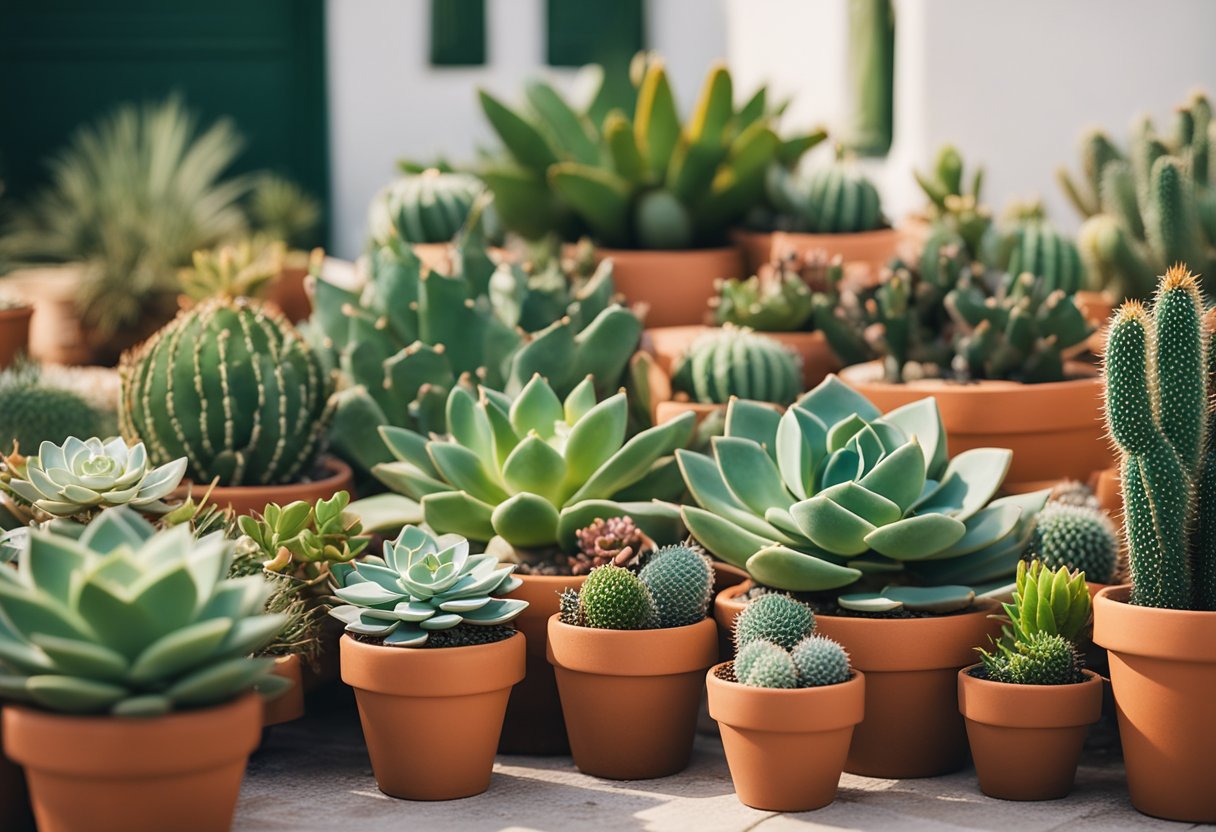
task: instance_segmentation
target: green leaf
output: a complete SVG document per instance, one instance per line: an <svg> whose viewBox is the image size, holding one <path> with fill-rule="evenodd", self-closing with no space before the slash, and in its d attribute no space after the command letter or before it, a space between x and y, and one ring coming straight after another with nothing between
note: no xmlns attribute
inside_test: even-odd
<svg viewBox="0 0 1216 832"><path fill-rule="evenodd" d="M641 432L632 438L592 475L587 481L567 502L572 503L587 499L610 498L645 475L658 458L686 444L691 436L695 421L694 413L686 412L674 419Z"/></svg>
<svg viewBox="0 0 1216 832"><path fill-rule="evenodd" d="M120 682L127 673L128 663L125 657L104 645L93 642L34 633L30 637L31 642L46 653L54 663L54 669L66 675L75 676L105 681Z"/></svg>
<svg viewBox="0 0 1216 832"><path fill-rule="evenodd" d="M899 507L901 514L907 511L922 494L925 484L925 457L918 440L915 436L911 441L892 452L885 457L858 481L860 485L873 492L881 495Z"/></svg>
<svg viewBox="0 0 1216 832"><path fill-rule="evenodd" d="M747 571L756 581L770 587L791 591L821 591L839 588L855 582L862 574L856 569L831 563L784 547L775 545L764 548L749 558L746 564Z"/></svg>
<svg viewBox="0 0 1216 832"><path fill-rule="evenodd" d="M923 450L927 474L931 478L940 478L947 459L947 436L935 398L926 398L909 403L893 410L876 421L898 428L907 438L915 437Z"/></svg>
<svg viewBox="0 0 1216 832"><path fill-rule="evenodd" d="M712 446L717 465L728 488L735 497L754 512L761 515L770 507L786 508L794 502L793 497L785 487L779 470L771 457L755 442L745 439L723 436L712 439Z"/></svg>
<svg viewBox="0 0 1216 832"><path fill-rule="evenodd" d="M876 419L882 414L869 400L839 379L835 374L831 374L794 404L815 415L823 424L831 426L855 414L868 422Z"/></svg>
<svg viewBox="0 0 1216 832"><path fill-rule="evenodd" d="M484 411L478 407L475 398L464 388L459 386L452 389L447 399L446 416L448 431L458 444L470 450L483 459L490 459L492 451L492 434L490 425Z"/></svg>
<svg viewBox="0 0 1216 832"><path fill-rule="evenodd" d="M984 507L1000 488L1012 459L1012 451L1006 449L981 448L964 451L949 462L942 480L936 489L914 504L913 510L919 514L941 513L963 522Z"/></svg>
<svg viewBox="0 0 1216 832"><path fill-rule="evenodd" d="M440 534L451 533L458 534L472 541L486 541L494 536L492 521L493 505L481 501L463 492L451 491L429 495L422 499L421 505L426 524Z"/></svg>
<svg viewBox="0 0 1216 832"><path fill-rule="evenodd" d="M535 434L530 434L519 443L507 458L502 470L503 479L511 493L530 492L541 496L551 503L559 501L563 481L567 473L565 461L560 453Z"/></svg>
<svg viewBox="0 0 1216 832"><path fill-rule="evenodd" d="M755 515L729 490L717 465L710 458L698 453L681 449L675 454L688 490L698 505L712 514L720 516L764 540L785 540L785 536L761 517Z"/></svg>
<svg viewBox="0 0 1216 832"><path fill-rule="evenodd" d="M352 502L346 510L357 517L366 533L384 533L393 532L407 525L415 525L423 522L421 505L416 501L395 493L384 493Z"/></svg>
<svg viewBox="0 0 1216 832"><path fill-rule="evenodd" d="M92 679L58 675L40 675L31 677L25 683L25 693L36 703L52 711L74 714L89 714L105 712L128 695L128 690L122 686Z"/></svg>
<svg viewBox="0 0 1216 832"><path fill-rule="evenodd" d="M805 535L817 546L837 555L860 555L873 547L867 542L867 536L875 531L875 525L826 496L821 494L795 504L788 511Z"/></svg>
<svg viewBox="0 0 1216 832"><path fill-rule="evenodd" d="M552 545L557 542L559 517L558 509L544 498L531 493L519 493L502 503L493 510L492 523L494 532L517 548L533 548Z"/></svg>
<svg viewBox="0 0 1216 832"><path fill-rule="evenodd" d="M755 534L712 512L690 506L684 506L681 511L685 523L691 535L703 546L718 558L741 568L746 568L747 561L753 554L774 543L773 540Z"/></svg>
<svg viewBox="0 0 1216 832"><path fill-rule="evenodd" d="M215 618L199 622L169 633L149 645L131 664L130 680L143 684L167 679L190 667L196 666L214 653L232 628L233 620L229 618Z"/></svg>
<svg viewBox="0 0 1216 832"><path fill-rule="evenodd" d="M495 504L505 499L508 495L501 485L491 476L476 453L459 445L450 442L434 441L428 445L428 450L435 465L445 480L457 488L484 502Z"/></svg>
<svg viewBox="0 0 1216 832"><path fill-rule="evenodd" d="M726 413L725 436L749 439L764 447L769 455L776 457L777 451L778 425L783 417L777 411L763 403L736 398L729 401Z"/></svg>
<svg viewBox="0 0 1216 832"><path fill-rule="evenodd" d="M628 181L610 171L573 162L557 163L549 170L548 180L555 193L583 219L597 237L611 245L623 245L629 238L629 209L632 189Z"/></svg>
<svg viewBox="0 0 1216 832"><path fill-rule="evenodd" d="M681 131L681 126L672 91L662 62L653 61L649 66L639 89L634 122L634 127L637 143L652 172L665 171Z"/></svg>
<svg viewBox="0 0 1216 832"><path fill-rule="evenodd" d="M960 521L942 514L928 514L908 518L876 529L866 537L866 543L878 553L897 560L922 560L937 554L959 542L966 532L966 526Z"/></svg>
<svg viewBox="0 0 1216 832"><path fill-rule="evenodd" d="M273 666L273 661L269 659L257 659L241 657L231 659L205 667L181 679L165 691L165 695L179 705L201 706L219 703L233 698L242 691L252 688L262 677L268 674Z"/></svg>
<svg viewBox="0 0 1216 832"><path fill-rule="evenodd" d="M518 163L543 176L548 167L558 162L558 156L549 142L537 126L509 108L496 98L483 90L479 90L479 97L483 111L506 148Z"/></svg>
<svg viewBox="0 0 1216 832"><path fill-rule="evenodd" d="M555 425L563 420L564 413L561 401L542 377L535 374L511 404L509 416L510 423L518 436L525 436L532 430L545 439L552 438L555 434Z"/></svg>

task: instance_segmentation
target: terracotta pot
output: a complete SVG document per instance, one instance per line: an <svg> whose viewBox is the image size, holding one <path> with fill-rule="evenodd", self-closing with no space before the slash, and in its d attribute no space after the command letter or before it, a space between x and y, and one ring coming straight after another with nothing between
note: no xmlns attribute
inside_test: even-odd
<svg viewBox="0 0 1216 832"><path fill-rule="evenodd" d="M745 271L748 275L756 274L760 267L770 262L772 258L773 232L748 230L744 229L735 229L730 231L729 238L734 245L742 252Z"/></svg>
<svg viewBox="0 0 1216 832"><path fill-rule="evenodd" d="M804 389L811 389L824 379L827 375L840 369L840 364L822 332L780 332L765 331L758 333L779 342L801 358ZM703 325L649 328L643 333L642 347L655 356L656 363L669 377L692 342L702 335L713 331L713 327Z"/></svg>
<svg viewBox="0 0 1216 832"><path fill-rule="evenodd" d="M489 787L496 750L511 688L525 677L526 638L520 633L492 644L430 649L399 648L363 643L344 635L340 643L342 680L354 688L363 731L377 785L389 796L415 800L448 800L481 794Z"/></svg>
<svg viewBox="0 0 1216 832"><path fill-rule="evenodd" d="M35 312L28 337L30 357L39 362L70 365L89 364L93 356L79 314L76 301L85 272L85 267L79 263L16 270L4 276L2 280L5 291L33 305Z"/></svg>
<svg viewBox="0 0 1216 832"><path fill-rule="evenodd" d="M304 693L300 659L297 654L276 657L273 673L291 682L291 687L272 699L263 699L263 727L268 727L302 718L305 713Z"/></svg>
<svg viewBox="0 0 1216 832"><path fill-rule="evenodd" d="M975 661L974 648L989 645L989 638L1000 634L1002 622L990 617L1001 609L995 601L979 601L972 612L914 619L884 619L817 615L817 632L841 643L849 653L854 668L867 675L865 718L855 731L845 770L858 775L894 779L940 776L965 767L968 749L964 722L958 708L956 672Z"/></svg>
<svg viewBox="0 0 1216 832"><path fill-rule="evenodd" d="M515 620L513 625L527 637L526 676L511 692L499 746L500 753L551 755L568 753L569 745L553 668L547 659L548 619L559 611L559 595L565 589L580 589L587 576L553 576L519 575L524 584L508 596L528 601L528 606Z"/></svg>
<svg viewBox="0 0 1216 832"><path fill-rule="evenodd" d="M29 798L24 775L20 767L8 759L3 752L3 725L0 719L0 828L6 832L35 832L34 820L29 803Z"/></svg>
<svg viewBox="0 0 1216 832"><path fill-rule="evenodd" d="M1061 383L1028 384L1005 381L982 381L971 384L932 380L893 385L881 381L882 370L880 362L871 362L842 369L839 377L885 412L913 401L931 396L936 398L949 439L950 453L984 447L1009 448L1015 452L1003 487L1017 493L1051 485L1063 479L1087 480L1093 472L1110 467L1114 463L1103 414L1103 382L1092 365L1068 364L1068 370L1079 377Z"/></svg>
<svg viewBox="0 0 1216 832"><path fill-rule="evenodd" d="M18 356L29 352L31 319L35 310L32 305L9 308L0 308L0 370L14 363Z"/></svg>
<svg viewBox="0 0 1216 832"><path fill-rule="evenodd" d="M865 677L859 672L842 684L790 690L751 687L719 678L716 671L727 666L721 663L707 673L709 713L718 722L731 777L741 803L765 811L798 812L822 808L834 800L855 725L862 721L865 696Z"/></svg>
<svg viewBox="0 0 1216 832"><path fill-rule="evenodd" d="M668 326L698 324L705 322L710 298L716 295L715 280L741 277L743 270L742 256L737 248L722 248L667 251L596 249L597 260L612 258L615 286L629 304L644 303L649 308L644 319L649 326Z"/></svg>
<svg viewBox="0 0 1216 832"><path fill-rule="evenodd" d="M1097 472L1091 479L1092 487L1101 507L1117 525L1121 527L1123 516L1123 501L1118 467L1110 467Z"/></svg>
<svg viewBox="0 0 1216 832"><path fill-rule="evenodd" d="M318 466L325 474L321 479L283 485L216 487L211 491L210 503L222 508L231 508L238 516L262 512L267 504L273 502L282 505L298 500L309 502L329 498L339 491L353 491L353 473L349 465L336 457L324 456L318 460ZM200 499L207 491L206 483L184 484L171 493L172 499L184 499L191 489L195 498Z"/></svg>
<svg viewBox="0 0 1216 832"><path fill-rule="evenodd" d="M266 295L266 300L274 305L293 323L298 323L307 319L312 312L312 303L305 285L309 270L308 252L293 251L288 253L284 265L279 274L270 285Z"/></svg>
<svg viewBox="0 0 1216 832"><path fill-rule="evenodd" d="M1117 304L1116 300L1109 292L1101 291L1079 290L1074 295L1075 304L1086 320L1097 329L1101 329L1107 325Z"/></svg>
<svg viewBox="0 0 1216 832"><path fill-rule="evenodd" d="M792 253L800 256L817 251L825 252L830 258L839 255L842 259L846 275L850 278L863 281L871 279L895 256L903 238L899 229L888 228L871 231L847 234L819 234L776 232L772 235L771 259L780 259Z"/></svg>
<svg viewBox="0 0 1216 832"><path fill-rule="evenodd" d="M260 740L262 708L258 695L251 694L219 707L147 718L86 717L62 715L11 705L3 709L5 753L25 768L39 832L163 832L170 829L194 832L222 832L230 828L247 759Z"/></svg>
<svg viewBox="0 0 1216 832"><path fill-rule="evenodd" d="M1094 600L1094 642L1108 650L1111 682L1114 693L1131 802L1138 811L1161 818L1196 823L1216 823L1216 791L1213 787L1213 773L1216 769L1216 711L1211 700L1216 689L1216 612L1157 609L1129 604L1129 586L1105 588Z"/></svg>
<svg viewBox="0 0 1216 832"><path fill-rule="evenodd" d="M594 776L618 780L648 779L673 775L689 765L705 671L716 662L717 644L716 626L712 618L685 627L631 631L603 630L562 624L556 614L548 620L549 660L554 666L574 762L581 771ZM608 711L625 703L631 703L628 718L614 718Z"/></svg>
<svg viewBox="0 0 1216 832"><path fill-rule="evenodd" d="M1092 671L1085 671L1085 682L1064 685L1023 685L995 682L970 675L981 665L975 664L958 672L958 698L981 791L988 796L1006 800L1050 800L1063 798L1072 791L1076 770L1089 726L1100 719L1104 680Z"/></svg>
<svg viewBox="0 0 1216 832"><path fill-rule="evenodd" d="M720 637L720 654L722 661L728 661L734 657L733 635L735 618L743 611L747 603L739 597L749 591L753 585L749 579L739 584L729 587L718 593L714 600L714 617L719 627ZM715 570L719 564L715 562Z"/></svg>

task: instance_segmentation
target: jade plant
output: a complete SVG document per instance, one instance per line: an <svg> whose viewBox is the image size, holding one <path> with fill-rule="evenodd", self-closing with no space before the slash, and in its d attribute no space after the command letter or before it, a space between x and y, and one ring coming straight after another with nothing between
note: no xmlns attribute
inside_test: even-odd
<svg viewBox="0 0 1216 832"><path fill-rule="evenodd" d="M259 516L244 515L237 518L243 544L262 558L262 567L269 572L287 575L313 587L326 581L333 564L349 562L359 556L370 542L370 537L363 536L360 518L346 509L350 501L348 492L341 490L328 499L319 499L313 504L303 501L295 501L284 506L273 503L268 504Z"/></svg>
<svg viewBox="0 0 1216 832"><path fill-rule="evenodd" d="M1034 557L1053 569L1065 567L1083 572L1091 582L1107 584L1113 580L1118 560L1118 538L1114 524L1104 511L1095 505L1075 504L1060 500L1055 494L1040 514L1031 547Z"/></svg>
<svg viewBox="0 0 1216 832"><path fill-rule="evenodd" d="M778 342L745 328L726 326L700 336L690 345L673 372L672 387L675 392L684 394L697 403L724 404L736 397L785 405L792 401L802 389L802 376L799 356Z"/></svg>
<svg viewBox="0 0 1216 832"><path fill-rule="evenodd" d="M218 534L196 540L188 525L160 531L126 506L99 513L76 539L41 530L32 530L17 569L0 568L0 665L0 695L58 712L136 717L222 704L257 686L269 695L282 689L282 680L269 676L273 662L249 657L279 633L285 617L263 612L272 587L259 575L235 579L226 578L233 556L233 543Z"/></svg>
<svg viewBox="0 0 1216 832"><path fill-rule="evenodd" d="M501 628L520 614L528 605L526 601L500 597L519 587L522 581L512 576L514 564L501 565L493 555L470 553L469 541L457 535L434 536L419 527L405 526L396 539L385 543L383 559L372 557L333 565L334 594L339 603L329 613L344 623L347 634L376 639L388 647L430 647L480 643L483 637L501 635ZM435 634L450 631L444 637Z"/></svg>
<svg viewBox="0 0 1216 832"><path fill-rule="evenodd" d="M638 572L611 563L593 568L580 590L567 589L562 594L561 619L564 623L598 629L629 630L681 627L695 624L705 619L712 594L713 570L709 560L698 546L687 544L676 544L656 549Z"/></svg>
<svg viewBox="0 0 1216 832"><path fill-rule="evenodd" d="M822 234L845 234L875 230L885 226L879 194L873 183L856 169L855 162L839 157L834 164L798 176L778 166L771 167L767 182L769 199L776 209L775 224L778 230Z"/></svg>
<svg viewBox="0 0 1216 832"><path fill-rule="evenodd" d="M815 632L815 617L810 607L782 594L770 593L756 598L739 613L734 622L736 655L733 664L735 680L747 686L785 689L815 687L843 683L852 677L848 654L840 644Z"/></svg>
<svg viewBox="0 0 1216 832"><path fill-rule="evenodd" d="M1184 265L1176 265L1162 279L1151 313L1136 301L1125 302L1112 321L1106 354L1106 410L1109 432L1119 450L1133 604L1158 608L1216 610L1216 554L1213 550L1213 524L1216 520L1216 465L1212 463L1211 426L1212 414L1211 337L1197 278Z"/></svg>
<svg viewBox="0 0 1216 832"><path fill-rule="evenodd" d="M1118 297L1146 299L1152 295L1159 275L1173 263L1183 262L1203 276L1204 288L1210 291L1211 274L1216 273L1216 174L1211 163L1215 135L1208 98L1198 93L1176 110L1171 131L1159 132L1147 116L1138 122L1126 147L1121 150L1102 129L1089 132L1081 140L1082 174L1076 178L1061 168L1059 179L1065 192L1085 221L1079 233L1080 249L1094 278Z"/></svg>
<svg viewBox="0 0 1216 832"><path fill-rule="evenodd" d="M781 414L753 402L735 400L728 406L725 435L714 439L710 456L682 450L675 453L694 504L682 507L685 524L696 539L718 558L747 570L756 583L776 589L806 592L856 588L845 599L856 608L891 609L902 606L941 610L971 604L975 588L1005 583L1032 537L1036 516L1048 499L1048 490L994 499L1010 463L1011 451L991 448L968 450L947 461L947 439L934 398L922 399L883 415L872 403L832 375ZM866 592L890 582L920 586L890 587L877 596Z"/></svg>
<svg viewBox="0 0 1216 832"><path fill-rule="evenodd" d="M368 218L369 230L373 243L378 246L386 245L395 238L407 243L445 243L453 239L465 226L479 197L485 190L483 183L472 174L430 168L417 172L408 172L378 192L373 199Z"/></svg>

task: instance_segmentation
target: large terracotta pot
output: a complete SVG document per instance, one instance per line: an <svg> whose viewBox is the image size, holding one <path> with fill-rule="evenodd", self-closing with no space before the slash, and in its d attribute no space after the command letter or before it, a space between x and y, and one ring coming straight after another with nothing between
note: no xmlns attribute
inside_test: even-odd
<svg viewBox="0 0 1216 832"><path fill-rule="evenodd" d="M971 675L981 665L975 664L958 672L958 706L965 719L967 734L981 790L985 795L1006 800L1051 800L1066 797L1073 788L1076 770L1089 726L1099 720L1102 708L1103 679L1091 671L1085 671L1085 682L1064 685L1024 685L995 682Z"/></svg>
<svg viewBox="0 0 1216 832"><path fill-rule="evenodd" d="M342 679L354 689L366 744L379 789L390 796L416 800L446 800L479 795L489 787L496 750L511 688L524 677L526 661L525 637L520 633L491 644L444 648L401 648L363 643L344 635L340 642Z"/></svg>
<svg viewBox="0 0 1216 832"><path fill-rule="evenodd" d="M961 769L967 762L967 741L963 719L958 710L957 671L975 661L975 647L986 646L1001 630L1001 622L993 617L1000 605L987 600L979 602L971 612L913 619L886 619L816 615L817 632L841 643L849 653L853 667L867 675L865 718L855 731L845 770L858 775L894 779L940 776Z"/></svg>
<svg viewBox="0 0 1216 832"><path fill-rule="evenodd" d="M574 762L581 771L594 776L618 780L648 779L672 775L686 768L690 760L705 671L717 661L717 631L712 618L684 627L631 631L607 630L566 625L555 615L549 619L549 660L554 666ZM627 718L615 718L610 712L622 703L632 703Z"/></svg>
<svg viewBox="0 0 1216 832"><path fill-rule="evenodd" d="M777 341L801 358L804 389L811 389L824 379L827 375L840 369L840 364L822 332L778 332L765 331L757 333ZM715 328L705 325L691 325L672 327L651 327L643 332L642 347L655 356L656 363L668 376L672 375L691 343Z"/></svg>
<svg viewBox="0 0 1216 832"><path fill-rule="evenodd" d="M731 777L741 803L765 811L798 812L822 808L834 800L855 725L863 719L865 680L860 672L841 684L786 690L752 687L721 679L718 673L729 665L721 663L707 673L709 714L718 722Z"/></svg>
<svg viewBox="0 0 1216 832"><path fill-rule="evenodd" d="M771 262L772 254L773 232L735 229L729 232L730 241L742 252L744 262L745 272L749 275L755 274L761 266Z"/></svg>
<svg viewBox="0 0 1216 832"><path fill-rule="evenodd" d="M349 492L353 491L353 473L349 465L336 457L324 456L318 460L318 467L325 473L320 479L283 485L218 487L211 490L209 502L220 508L230 508L238 515L248 515L262 512L267 504L273 502L282 505L299 500L312 503L319 499L328 499L339 491L345 490ZM183 484L171 494L173 499L184 499L187 493L192 491L195 500L207 493L207 483L196 483L191 485Z"/></svg>
<svg viewBox="0 0 1216 832"><path fill-rule="evenodd" d="M1216 780L1216 707L1212 706L1216 688L1216 612L1160 609L1131 605L1129 586L1116 586L1101 591L1094 601L1094 642L1108 650L1111 682L1116 705L1131 802L1138 811L1161 818L1194 823L1216 823Z"/></svg>
<svg viewBox="0 0 1216 832"><path fill-rule="evenodd" d="M615 287L628 304L643 303L649 308L644 319L649 326L668 326L698 324L705 322L710 298L716 295L715 280L741 277L743 270L742 256L737 248L722 248L667 251L596 249L597 260L612 258Z"/></svg>
<svg viewBox="0 0 1216 832"><path fill-rule="evenodd" d="M569 745L553 668L547 657L548 619L559 611L559 596L566 588L579 590L587 576L554 576L518 575L524 584L508 596L528 601L528 607L514 620L514 626L526 636L526 676L511 692L499 746L499 752L540 755L567 754Z"/></svg>
<svg viewBox="0 0 1216 832"><path fill-rule="evenodd" d="M849 234L816 234L785 232L773 232L770 259L780 259L791 254L802 256L812 252L820 251L831 257L840 256L847 276L851 279L866 281L873 278L896 254L903 239L901 232L897 229L890 228Z"/></svg>
<svg viewBox="0 0 1216 832"><path fill-rule="evenodd" d="M262 706L256 695L251 694L219 707L147 718L86 717L55 714L20 706L7 706L3 712L5 753L25 768L39 832L163 832L168 829L195 832L223 832L230 827L248 757L260 741Z"/></svg>
<svg viewBox="0 0 1216 832"><path fill-rule="evenodd" d="M29 348L31 320L34 310L32 304L8 308L0 307L0 369L10 366L19 356L28 352Z"/></svg>
<svg viewBox="0 0 1216 832"><path fill-rule="evenodd" d="M294 324L305 320L311 315L312 303L305 285L309 271L309 256L307 252L299 251L292 251L287 254L283 267L270 285L266 295L266 300L274 305Z"/></svg>
<svg viewBox="0 0 1216 832"><path fill-rule="evenodd" d="M0 828L6 832L35 832L34 819L30 808L28 793L23 773L20 767L8 759L3 752L3 725L0 719Z"/></svg>
<svg viewBox="0 0 1216 832"><path fill-rule="evenodd" d="M1103 382L1092 365L1068 364L1068 369L1080 378L1056 383L1028 384L1006 381L981 381L970 385L934 379L895 385L883 382L880 362L871 362L842 369L839 377L885 412L916 400L935 396L948 436L950 454L981 447L1009 448L1015 452L1004 485L1007 490L1018 492L1047 487L1063 479L1088 480L1093 472L1112 466L1113 458L1103 415Z"/></svg>
<svg viewBox="0 0 1216 832"><path fill-rule="evenodd" d="M263 726L268 727L302 718L305 713L304 692L300 657L295 654L276 657L273 670L274 674L289 681L292 686L272 699L263 699Z"/></svg>

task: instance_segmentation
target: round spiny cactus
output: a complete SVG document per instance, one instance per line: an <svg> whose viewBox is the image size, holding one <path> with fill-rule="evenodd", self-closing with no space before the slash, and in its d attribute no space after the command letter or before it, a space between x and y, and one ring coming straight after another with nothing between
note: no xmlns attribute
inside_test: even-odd
<svg viewBox="0 0 1216 832"><path fill-rule="evenodd" d="M1113 578L1118 556L1118 541L1116 529L1106 513L1097 508L1052 501L1040 512L1033 543L1033 550L1046 567L1054 571L1061 567L1084 572L1087 580L1096 583L1109 583Z"/></svg>
<svg viewBox="0 0 1216 832"><path fill-rule="evenodd" d="M646 629L655 625L657 612L649 590L638 576L626 569L612 565L605 565L595 569L589 574L579 594L583 622L586 626L599 629L629 630Z"/></svg>
<svg viewBox="0 0 1216 832"><path fill-rule="evenodd" d="M384 245L395 236L408 243L445 243L452 239L465 224L476 200L485 187L475 176L457 172L446 172L432 168L416 173L407 174L388 185L373 197L368 220L371 235L376 245Z"/></svg>
<svg viewBox="0 0 1216 832"><path fill-rule="evenodd" d="M1008 657L1005 669L993 678L997 681L1003 681L1019 684L1050 685L1071 684L1081 681L1080 660L1073 646L1064 636L1041 633L1034 633L1027 641L1018 641Z"/></svg>
<svg viewBox="0 0 1216 832"><path fill-rule="evenodd" d="M674 389L701 403L726 403L733 397L789 405L803 388L799 357L775 340L755 333L750 329L724 325L718 330L705 334L692 343L673 374L672 383Z"/></svg>
<svg viewBox="0 0 1216 832"><path fill-rule="evenodd" d="M708 559L700 548L692 545L673 545L657 550L641 571L639 577L649 590L657 611L659 627L677 627L695 624L705 618L712 592L713 570Z"/></svg>
<svg viewBox="0 0 1216 832"><path fill-rule="evenodd" d="M769 641L789 650L813 632L815 624L814 614L810 607L797 601L786 595L777 593L768 593L750 602L735 619L735 644L737 652L753 641Z"/></svg>
<svg viewBox="0 0 1216 832"><path fill-rule="evenodd" d="M799 677L790 654L780 646L771 642L761 640L750 642L738 654L734 662L736 680L742 684L755 687L788 689L799 687Z"/></svg>
<svg viewBox="0 0 1216 832"><path fill-rule="evenodd" d="M791 657L798 674L799 687L812 687L842 683L850 678L849 658L847 652L840 644L824 636L812 635L799 642L791 652Z"/></svg>
<svg viewBox="0 0 1216 832"><path fill-rule="evenodd" d="M42 385L34 378L25 380L8 371L0 374L0 453L11 452L15 444L27 453L34 453L45 440L61 445L69 436L96 436L102 433L104 421L101 415L81 396L73 391Z"/></svg>

